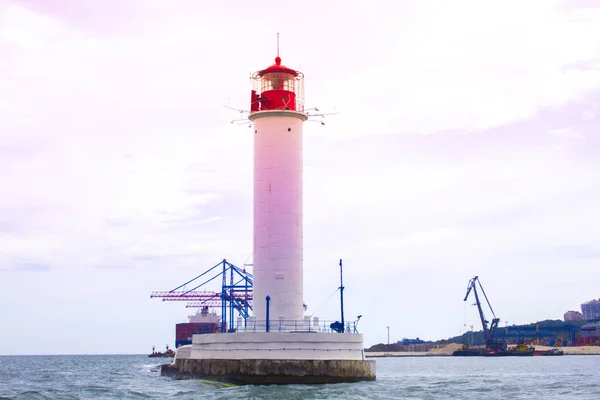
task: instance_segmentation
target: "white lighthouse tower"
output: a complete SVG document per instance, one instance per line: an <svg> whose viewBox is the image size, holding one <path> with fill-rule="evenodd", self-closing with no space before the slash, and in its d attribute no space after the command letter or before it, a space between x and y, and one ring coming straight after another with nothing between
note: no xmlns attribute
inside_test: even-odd
<svg viewBox="0 0 600 400"><path fill-rule="evenodd" d="M281 64L281 58L277 56L274 64L253 74L253 85L249 118L254 124L254 263L254 315L257 321L267 320L266 299L269 295L269 322L272 326L276 324L288 324L303 318L303 201L302 197L303 179L303 122L309 117L304 113L303 96L303 74Z"/></svg>
<svg viewBox="0 0 600 400"><path fill-rule="evenodd" d="M334 329L337 325L344 328L344 324L337 321L333 324L303 315L303 122L309 118L304 109L303 86L303 74L282 65L278 54L274 64L253 74L250 112L248 116L254 127L254 174L253 315L248 322L242 325L240 316L236 327L225 332L193 335L192 344L179 347L172 364L161 366L161 374L181 378L217 379L245 383L306 383L349 382L375 380L375 360L365 360L362 335L354 329Z"/></svg>

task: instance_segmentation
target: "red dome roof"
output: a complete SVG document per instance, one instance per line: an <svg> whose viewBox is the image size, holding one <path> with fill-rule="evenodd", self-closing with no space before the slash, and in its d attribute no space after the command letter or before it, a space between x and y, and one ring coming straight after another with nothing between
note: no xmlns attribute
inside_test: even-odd
<svg viewBox="0 0 600 400"><path fill-rule="evenodd" d="M281 65L281 59L278 55L275 59L275 64L272 65L265 69L258 72L258 75L261 76L268 73L285 73L290 74L294 76L298 76L298 72L294 70Z"/></svg>

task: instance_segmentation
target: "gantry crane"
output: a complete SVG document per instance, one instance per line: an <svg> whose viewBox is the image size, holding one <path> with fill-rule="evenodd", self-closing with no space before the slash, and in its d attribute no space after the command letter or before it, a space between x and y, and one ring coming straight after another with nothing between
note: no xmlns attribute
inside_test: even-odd
<svg viewBox="0 0 600 400"><path fill-rule="evenodd" d="M469 294L473 291L475 298L475 305L477 306L481 322L483 329L486 349L495 351L507 349L507 342L504 340L495 338L496 330L500 319L496 317L494 312L477 275L474 278L470 279L467 287L467 291L463 301L467 301ZM478 284L483 294L489 308L494 318L492 320L488 328L489 321L487 321L484 315L477 290L477 284Z"/></svg>
<svg viewBox="0 0 600 400"><path fill-rule="evenodd" d="M151 293L150 298L162 298L163 301L188 301L187 307L199 307L208 306L210 307L221 306L221 332L226 332L227 328L227 310L229 309L230 330L233 330L234 311L237 310L239 314L244 318L244 325L249 314L249 310L252 310L252 299L253 275L245 270L243 270L223 259L223 260L211 268L201 274L179 286L169 291L156 291ZM217 278L221 277L222 283L220 292L205 291L197 290ZM208 277L200 283L194 282L195 286L190 289L184 289L191 283L207 275ZM214 275L208 275L211 271Z"/></svg>

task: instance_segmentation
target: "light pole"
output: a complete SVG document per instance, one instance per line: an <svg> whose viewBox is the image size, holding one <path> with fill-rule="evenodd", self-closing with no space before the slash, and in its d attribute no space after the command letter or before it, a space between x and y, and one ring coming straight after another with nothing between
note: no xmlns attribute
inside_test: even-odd
<svg viewBox="0 0 600 400"><path fill-rule="evenodd" d="M389 333L390 326L385 327L387 328L387 343L389 346L390 342L390 338Z"/></svg>
<svg viewBox="0 0 600 400"><path fill-rule="evenodd" d="M473 325L470 325L470 346L473 346Z"/></svg>

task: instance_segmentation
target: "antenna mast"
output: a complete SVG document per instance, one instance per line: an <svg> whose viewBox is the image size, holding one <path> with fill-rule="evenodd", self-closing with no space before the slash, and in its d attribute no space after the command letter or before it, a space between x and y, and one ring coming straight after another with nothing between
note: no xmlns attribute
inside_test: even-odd
<svg viewBox="0 0 600 400"><path fill-rule="evenodd" d="M340 269L340 295L341 315L341 321L342 329L341 333L345 331L344 318L344 313L343 296L343 292L344 288L343 283L342 262L342 259L341 258L339 263Z"/></svg>
<svg viewBox="0 0 600 400"><path fill-rule="evenodd" d="M279 57L279 33L277 33L277 57Z"/></svg>

